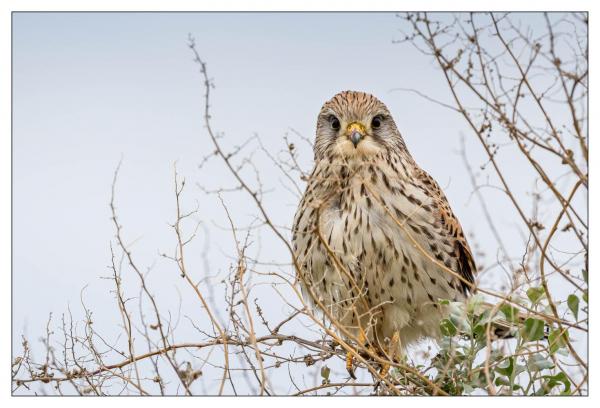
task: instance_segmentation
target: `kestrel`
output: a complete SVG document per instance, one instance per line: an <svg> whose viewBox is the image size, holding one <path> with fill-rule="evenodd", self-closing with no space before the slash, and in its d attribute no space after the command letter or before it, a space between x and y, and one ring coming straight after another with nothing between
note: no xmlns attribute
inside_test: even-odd
<svg viewBox="0 0 600 408"><path fill-rule="evenodd" d="M351 335L365 345L399 355L409 345L425 337L439 338L439 325L446 312L438 300L462 301L470 292L476 270L472 254L459 222L454 215L446 198L436 181L415 163L387 107L374 96L363 92L343 91L324 104L318 116L314 152L315 164L295 217L293 229L293 245L298 275L304 295L324 311L343 337Z"/></svg>

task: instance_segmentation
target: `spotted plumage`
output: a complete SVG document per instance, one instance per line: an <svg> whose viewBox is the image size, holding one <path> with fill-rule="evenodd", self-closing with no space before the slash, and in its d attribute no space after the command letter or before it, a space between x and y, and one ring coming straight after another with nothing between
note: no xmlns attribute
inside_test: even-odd
<svg viewBox="0 0 600 408"><path fill-rule="evenodd" d="M357 336L362 331L370 344L383 349L395 332L399 332L402 348L424 337L438 337L439 323L445 311L439 304L439 299L462 300L468 295L476 270L470 249L460 226L439 186L412 158L386 106L372 95L360 92L346 91L336 95L323 106L318 117L314 152L315 164L295 217L293 229L293 245L301 284L306 298L321 307L337 324L339 329Z"/></svg>

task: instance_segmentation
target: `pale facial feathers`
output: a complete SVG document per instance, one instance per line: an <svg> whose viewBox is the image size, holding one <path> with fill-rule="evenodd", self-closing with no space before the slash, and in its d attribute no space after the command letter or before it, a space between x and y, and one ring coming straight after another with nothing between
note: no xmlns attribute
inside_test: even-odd
<svg viewBox="0 0 600 408"><path fill-rule="evenodd" d="M404 148L404 143L393 119L386 106L374 96L360 92L345 91L338 94L324 104L319 114L317 122L317 135L315 145L315 156L316 160L332 154L350 158L355 156L368 157L387 150ZM354 123L361 125L365 132L361 141L358 145L354 146L347 133L348 127ZM340 126L332 126L335 119Z"/></svg>

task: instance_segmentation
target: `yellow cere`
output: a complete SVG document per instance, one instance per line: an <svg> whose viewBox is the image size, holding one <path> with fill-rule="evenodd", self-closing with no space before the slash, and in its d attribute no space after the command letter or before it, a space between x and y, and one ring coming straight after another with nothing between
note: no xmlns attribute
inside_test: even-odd
<svg viewBox="0 0 600 408"><path fill-rule="evenodd" d="M354 123L350 123L347 127L346 134L350 134L354 131L358 131L361 135L365 135L366 134L366 130L365 126L361 123L357 122L352 122Z"/></svg>

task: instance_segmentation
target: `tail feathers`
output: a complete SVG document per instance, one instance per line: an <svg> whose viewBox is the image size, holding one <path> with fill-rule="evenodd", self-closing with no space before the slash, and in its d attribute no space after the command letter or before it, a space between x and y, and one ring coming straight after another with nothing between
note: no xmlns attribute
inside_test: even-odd
<svg viewBox="0 0 600 408"><path fill-rule="evenodd" d="M517 324L510 322L506 320L496 320L491 325L491 332L496 339L505 339L517 337L516 336L518 332L518 328Z"/></svg>
<svg viewBox="0 0 600 408"><path fill-rule="evenodd" d="M506 339L515 338L524 324L526 319L530 316L512 309L516 314L511 316L511 320L503 319L494 319L491 324L491 332L495 339ZM499 306L489 303L483 303L482 305L484 309L493 310L497 310ZM548 337L550 327L547 321L544 324L544 338L547 339Z"/></svg>
<svg viewBox="0 0 600 408"><path fill-rule="evenodd" d="M494 304L483 301L484 300L476 295L468 299L466 303L462 302L451 302L447 303L450 319L454 325L462 335L471 336L486 336L488 332L493 340L516 338L520 334L528 334L522 332L528 327L527 320L534 317L539 322L543 322L544 328L543 327L544 339L548 337L553 320L549 317L547 318L542 314L537 315L523 313L518 309L508 303ZM473 327L473 317L478 319L477 325ZM540 330L538 325L536 330Z"/></svg>

